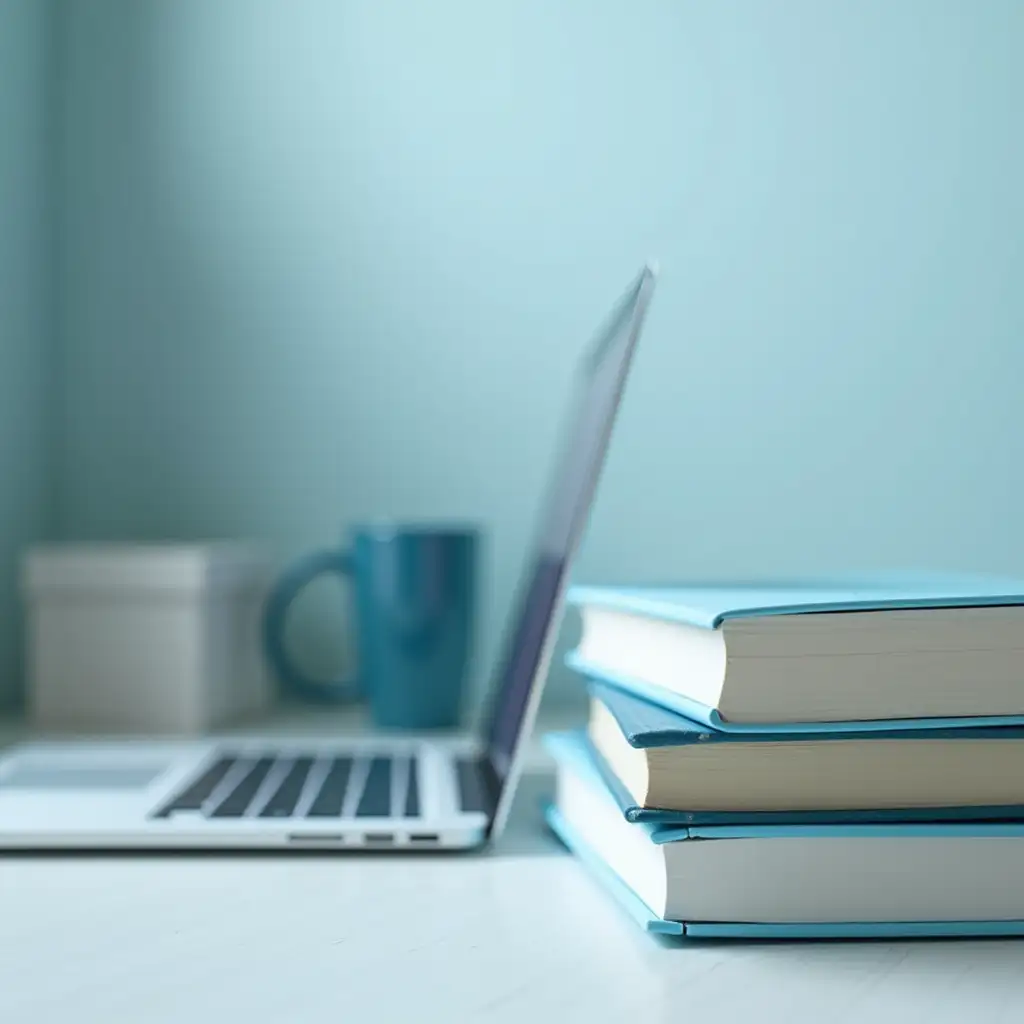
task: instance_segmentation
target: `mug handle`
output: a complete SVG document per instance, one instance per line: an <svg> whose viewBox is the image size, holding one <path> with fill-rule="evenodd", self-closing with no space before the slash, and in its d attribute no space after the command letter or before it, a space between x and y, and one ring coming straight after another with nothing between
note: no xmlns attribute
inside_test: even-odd
<svg viewBox="0 0 1024 1024"><path fill-rule="evenodd" d="M331 573L346 576L352 572L351 556L346 552L323 550L304 556L288 566L269 591L264 606L262 634L265 657L278 676L291 690L304 699L321 702L331 702L349 699L354 696L357 688L355 679L317 680L299 667L288 650L285 641L285 630L290 606L304 588L321 575Z"/></svg>

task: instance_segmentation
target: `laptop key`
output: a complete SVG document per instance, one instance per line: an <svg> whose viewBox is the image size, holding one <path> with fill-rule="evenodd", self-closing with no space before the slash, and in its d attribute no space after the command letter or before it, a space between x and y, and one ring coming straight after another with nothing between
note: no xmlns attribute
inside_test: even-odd
<svg viewBox="0 0 1024 1024"><path fill-rule="evenodd" d="M274 757L263 757L256 761L252 768L233 790L212 811L209 816L213 818L219 818L242 817L247 809L274 763Z"/></svg>
<svg viewBox="0 0 1024 1024"><path fill-rule="evenodd" d="M356 811L356 817L390 817L392 808L391 787L392 759L387 757L374 757L371 761L365 784Z"/></svg>
<svg viewBox="0 0 1024 1024"><path fill-rule="evenodd" d="M457 763L457 784L459 789L461 810L465 812L486 812L488 808L487 794L480 770L479 763L472 759L459 759Z"/></svg>
<svg viewBox="0 0 1024 1024"><path fill-rule="evenodd" d="M154 815L159 818L166 818L178 811L200 811L203 805L237 761L236 757L222 757L215 762Z"/></svg>
<svg viewBox="0 0 1024 1024"><path fill-rule="evenodd" d="M307 817L336 817L340 816L352 769L353 759L348 756L335 758L316 796L307 813Z"/></svg>
<svg viewBox="0 0 1024 1024"><path fill-rule="evenodd" d="M420 807L418 777L418 760L415 756L409 759L408 780L404 812L406 817L420 817Z"/></svg>
<svg viewBox="0 0 1024 1024"><path fill-rule="evenodd" d="M277 789L264 806L259 816L265 818L284 818L292 816L302 792L305 782L314 762L313 757L301 757L296 759Z"/></svg>

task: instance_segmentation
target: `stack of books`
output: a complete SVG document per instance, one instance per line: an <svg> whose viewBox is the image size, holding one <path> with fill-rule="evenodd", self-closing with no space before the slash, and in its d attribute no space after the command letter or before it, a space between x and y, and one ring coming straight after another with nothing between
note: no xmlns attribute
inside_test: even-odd
<svg viewBox="0 0 1024 1024"><path fill-rule="evenodd" d="M545 737L557 766L557 786L547 817L553 829L647 930L693 937L808 937L1024 934L1024 582L919 576L900 580L671 588L575 588L569 599L582 612L582 638L568 660L588 687L590 713L586 729Z"/></svg>

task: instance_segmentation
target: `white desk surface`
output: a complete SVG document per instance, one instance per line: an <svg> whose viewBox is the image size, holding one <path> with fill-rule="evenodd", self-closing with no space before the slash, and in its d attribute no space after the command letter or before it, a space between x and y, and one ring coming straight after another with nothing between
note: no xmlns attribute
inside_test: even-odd
<svg viewBox="0 0 1024 1024"><path fill-rule="evenodd" d="M540 758L534 758L509 832L495 850L483 855L344 855L8 856L0 857L0 1020L8 1024L49 1020L88 1024L239 1021L246 1024L362 1021L539 1023L560 1020L590 1024L631 1021L802 1022L1016 1022L1024 1021L1024 941L676 944L641 933L542 829L535 804L551 783ZM0 742L21 732L0 728Z"/></svg>

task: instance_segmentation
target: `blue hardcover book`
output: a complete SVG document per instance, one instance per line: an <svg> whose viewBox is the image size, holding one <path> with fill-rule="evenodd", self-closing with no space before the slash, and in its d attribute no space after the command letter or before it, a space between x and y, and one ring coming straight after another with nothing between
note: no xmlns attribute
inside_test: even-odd
<svg viewBox="0 0 1024 1024"><path fill-rule="evenodd" d="M1024 935L1024 824L1001 823L876 825L662 827L625 821L583 744L573 735L553 734L544 739L558 766L556 800L545 812L550 827L632 917L647 931L687 937L732 938L815 938Z"/></svg>
<svg viewBox="0 0 1024 1024"><path fill-rule="evenodd" d="M930 730L898 729L872 732L783 734L718 732L622 690L592 680L588 684L591 709L586 733L581 735L618 806L628 820L688 824L761 824L1024 819L1024 727L1007 727Z"/></svg>
<svg viewBox="0 0 1024 1024"><path fill-rule="evenodd" d="M568 600L580 610L584 628L578 648L567 657L571 668L662 705L714 730L742 733L770 732L879 731L1024 723L1024 582L990 577L910 574L900 577L769 584L763 583L640 588L574 587Z"/></svg>

